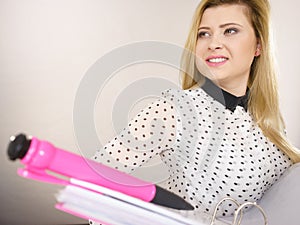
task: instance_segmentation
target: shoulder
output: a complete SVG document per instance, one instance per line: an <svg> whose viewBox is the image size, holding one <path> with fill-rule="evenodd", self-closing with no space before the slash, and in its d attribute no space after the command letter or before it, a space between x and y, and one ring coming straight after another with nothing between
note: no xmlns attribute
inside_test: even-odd
<svg viewBox="0 0 300 225"><path fill-rule="evenodd" d="M187 99L191 99L200 98L206 99L210 97L202 88L198 87L194 89L183 90L181 89L169 89L162 92L162 97L172 101L181 99L183 100L187 98Z"/></svg>
<svg viewBox="0 0 300 225"><path fill-rule="evenodd" d="M191 105L202 106L211 108L210 107L215 104L219 105L219 103L211 96L204 91L201 87L197 87L197 88L185 90L177 89L169 89L167 90L162 93L162 97L170 103L176 106Z"/></svg>

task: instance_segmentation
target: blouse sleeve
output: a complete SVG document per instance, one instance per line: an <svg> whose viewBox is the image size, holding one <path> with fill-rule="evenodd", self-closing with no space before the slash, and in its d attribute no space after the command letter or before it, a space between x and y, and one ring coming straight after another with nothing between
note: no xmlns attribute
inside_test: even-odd
<svg viewBox="0 0 300 225"><path fill-rule="evenodd" d="M163 152L163 151L171 149L175 141L176 123L176 113L175 108L171 102L164 98L160 98L148 106L132 119L128 124L114 139L107 143L104 147L97 151L93 158L95 160L116 169L125 172L131 172L145 163L155 156Z"/></svg>

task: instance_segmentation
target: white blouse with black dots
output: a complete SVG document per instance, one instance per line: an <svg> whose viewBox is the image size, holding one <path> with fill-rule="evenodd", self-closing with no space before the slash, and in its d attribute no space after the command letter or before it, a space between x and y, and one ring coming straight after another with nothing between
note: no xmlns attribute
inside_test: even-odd
<svg viewBox="0 0 300 225"><path fill-rule="evenodd" d="M119 170L129 172L142 165L156 155L160 155L161 159L169 169L169 177L162 186L179 195L195 207L195 212L212 214L217 203L224 197L231 197L242 203L249 201L258 201L264 193L292 163L290 159L263 135L261 130L244 107L238 105L230 111L220 99L220 95L214 91L205 91L202 87L195 90L169 90L164 93L162 98L151 104L135 117L121 133L95 154L94 159ZM230 204L222 204L218 214L225 216L233 214L235 206Z"/></svg>

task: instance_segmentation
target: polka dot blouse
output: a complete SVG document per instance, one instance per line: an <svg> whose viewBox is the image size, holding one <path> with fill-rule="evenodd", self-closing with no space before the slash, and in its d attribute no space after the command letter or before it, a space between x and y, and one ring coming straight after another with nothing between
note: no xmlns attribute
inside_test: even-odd
<svg viewBox="0 0 300 225"><path fill-rule="evenodd" d="M247 110L247 95L238 98L220 89L207 79L205 85L194 90L169 90L163 93L163 97L150 105L134 118L122 132L95 154L94 159L119 170L129 172L141 166L158 154L169 170L169 177L161 186L179 195L195 207L195 212L212 214L217 203L224 197L232 197L240 203L259 200L265 192L293 162L271 142L266 138ZM219 214L224 216L231 215L235 209L234 205L223 203L220 208Z"/></svg>

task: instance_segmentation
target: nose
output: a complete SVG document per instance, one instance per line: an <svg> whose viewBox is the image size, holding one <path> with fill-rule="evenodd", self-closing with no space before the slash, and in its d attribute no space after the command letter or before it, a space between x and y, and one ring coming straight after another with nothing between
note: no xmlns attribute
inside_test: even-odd
<svg viewBox="0 0 300 225"><path fill-rule="evenodd" d="M211 37L210 40L208 47L210 50L214 50L221 49L223 48L223 44L221 38L219 36L215 35Z"/></svg>

